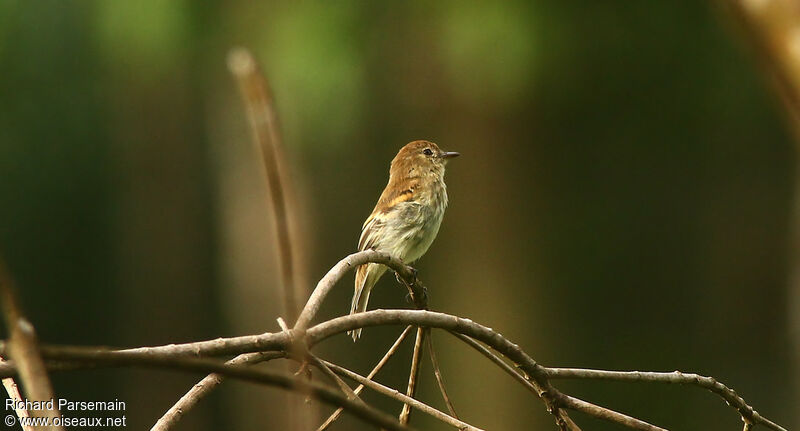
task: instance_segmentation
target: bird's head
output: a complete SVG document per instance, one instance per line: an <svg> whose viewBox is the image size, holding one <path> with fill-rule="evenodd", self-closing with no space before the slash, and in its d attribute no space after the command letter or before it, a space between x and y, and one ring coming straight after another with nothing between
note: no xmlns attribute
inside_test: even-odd
<svg viewBox="0 0 800 431"><path fill-rule="evenodd" d="M409 143L402 147L392 162L390 171L392 175L411 176L424 176L429 174L444 175L444 167L449 159L459 156L459 153L442 151L435 143L424 140L418 140Z"/></svg>

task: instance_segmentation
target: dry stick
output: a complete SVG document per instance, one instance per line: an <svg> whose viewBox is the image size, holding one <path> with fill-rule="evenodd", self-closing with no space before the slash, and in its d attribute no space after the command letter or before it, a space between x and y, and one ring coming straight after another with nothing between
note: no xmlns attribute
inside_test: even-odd
<svg viewBox="0 0 800 431"><path fill-rule="evenodd" d="M9 399L13 401L13 405L17 418L29 418L30 414L24 406L24 402L18 388L17 384L13 378L8 377L2 379L2 383L8 395ZM34 431L34 428L29 424L20 422L23 431ZM6 362L5 358L0 357L0 363Z"/></svg>
<svg viewBox="0 0 800 431"><path fill-rule="evenodd" d="M295 284L296 278L294 272L292 249L287 209L287 199L289 194L285 192L285 183L282 177L281 164L285 166L281 158L281 138L278 129L277 115L267 80L259 68L252 54L244 48L231 49L228 59L228 67L238 82L242 98L248 114L254 143L257 149L261 154L265 168L275 222L277 243L280 259L284 306L284 311L289 322L294 322L297 315L297 288Z"/></svg>
<svg viewBox="0 0 800 431"><path fill-rule="evenodd" d="M800 8L795 0L777 0L761 2L735 0L717 0L721 5L725 6L744 33L752 46L757 63L770 80L777 96L783 103L783 112L797 145L796 152L800 149L800 48ZM800 267L796 264L800 250L800 174L795 173L793 204L791 215L793 219L791 234L791 260L794 264L790 268L788 282L789 299L795 312L790 314L795 319L788 325L794 336L800 328ZM795 359L800 359L800 343L795 335L794 351ZM745 430L749 428L749 422L743 417Z"/></svg>
<svg viewBox="0 0 800 431"><path fill-rule="evenodd" d="M412 357L408 384L406 394L409 398L413 398L416 393L417 383L421 362L421 358L423 345L427 332L423 327L417 327L415 342ZM411 411L411 405L405 402L399 416L399 422L404 425L409 423Z"/></svg>
<svg viewBox="0 0 800 431"><path fill-rule="evenodd" d="M376 376L377 374L394 354L412 329L412 326L407 326L397 339L367 376L366 379L370 380ZM316 431L324 431L335 421L336 421L344 409L339 408L331 414L328 418ZM362 382L354 391L356 394L360 394L365 386Z"/></svg>
<svg viewBox="0 0 800 431"><path fill-rule="evenodd" d="M417 388L417 384L421 363L422 350L426 339L430 335L429 331L422 327L417 327L417 331L412 356L406 395L410 398L414 398ZM410 298L418 310L428 310L427 297L424 288L416 291L413 285L419 283L415 272L413 280L408 280L397 272L397 277L408 289ZM411 410L411 405L405 402L399 416L399 421L403 424L408 424L410 420Z"/></svg>
<svg viewBox="0 0 800 431"><path fill-rule="evenodd" d="M252 55L247 50L239 48L231 51L228 60L228 67L237 80L250 122L254 145L263 158L274 218L278 253L280 258L283 309L289 321L293 322L297 315L297 299L299 288L296 283L297 278L294 273L292 246L288 221L287 201L292 195L286 192L280 166L284 164L281 155L281 142L276 111L266 78L261 73ZM152 429L164 431L170 428L206 394L222 382L222 376L207 376L188 392L159 419ZM257 355L238 357L232 360L239 364L259 362Z"/></svg>
<svg viewBox="0 0 800 431"><path fill-rule="evenodd" d="M120 356L108 351L100 351L80 353L74 350L68 355L71 360L81 360L108 365L127 367L168 369L222 375L231 378L278 387L303 394L307 394L330 405L343 407L355 416L371 424L392 430L405 431L411 429L399 423L391 416L365 404L349 399L334 387L314 382L307 382L290 374L268 370L258 369L248 366L227 364L217 360L189 358L183 357L161 357L149 355L130 355Z"/></svg>
<svg viewBox="0 0 800 431"><path fill-rule="evenodd" d="M333 319L318 325L308 331L308 341L311 346L320 341L317 337L326 338L330 332L339 333L361 327L369 327L379 323L414 324L445 329L472 337L485 343L507 357L531 378L530 382L548 407L548 411L559 416L561 429L568 429L570 421L561 409L556 409L559 405L577 410L595 417L643 430L658 430L659 428L606 408L598 406L564 395L550 384L545 373L546 368L538 364L516 345L492 330L469 320L437 312L414 310L376 310ZM787 431L758 415L747 416L748 421L761 424L778 431ZM742 410L747 414L752 408Z"/></svg>
<svg viewBox="0 0 800 431"><path fill-rule="evenodd" d="M332 268L318 283L295 325L295 331L301 332L305 330L315 315L324 299L336 283L351 269L361 264L373 262L385 264L395 271L407 284L417 298L424 298L424 288L419 281L413 268L386 253L369 250L352 254L343 259ZM219 376L207 376L176 402L157 422L150 431L166 431L179 421L182 416L223 381ZM273 334L262 334L260 343L261 347L252 349L249 351L268 350L277 347L283 348L289 345L290 341L289 334L285 332ZM196 343L194 347L188 349L199 356L205 348L218 348L223 349L230 346L224 339L207 342ZM244 363L257 362L258 356L251 356L233 358ZM248 353L245 350L226 353Z"/></svg>
<svg viewBox="0 0 800 431"><path fill-rule="evenodd" d="M538 391L527 379L514 368L509 365L500 357L490 350L471 338L462 334L451 331L447 331L452 335L459 339L488 358L505 372L511 376L519 383L531 392L538 396ZM565 426L568 431L581 431L581 429L569 416L565 416Z"/></svg>
<svg viewBox="0 0 800 431"><path fill-rule="evenodd" d="M196 405L198 401L223 381L223 375L214 373L208 375L196 384L175 403L156 423L151 429L151 431L163 431L168 429L174 424L178 422L186 412ZM281 358L286 356L285 352L257 352L240 355L226 362L227 365L242 365L268 361L273 359Z"/></svg>
<svg viewBox="0 0 800 431"><path fill-rule="evenodd" d="M651 424L641 420L615 411L559 392L556 396L557 403L565 408L568 408L577 411L611 422L623 425L633 429L644 431L668 431L668 430Z"/></svg>
<svg viewBox="0 0 800 431"><path fill-rule="evenodd" d="M23 314L13 281L2 259L0 259L0 295L2 299L2 310L10 336L8 357L15 362L26 397L30 401L51 401L54 397L53 389L44 362L40 353L37 339L34 327ZM29 412L31 416L55 419L60 417L60 413L56 407L52 409L35 410ZM63 430L62 426L49 425L40 428L51 430Z"/></svg>
<svg viewBox="0 0 800 431"><path fill-rule="evenodd" d="M117 355L137 354L175 356L217 356L286 349L291 343L290 333L282 332L269 332L261 334L241 336L178 344L142 347L114 350ZM320 283L333 285L353 267L364 263L382 263L397 271L403 271L403 277L414 277L412 268L407 266L398 260L385 253L369 250L352 254L339 262L323 278ZM65 346L42 346L43 351L50 351L56 354L74 349L78 351L86 351L87 347ZM12 366L0 364L0 377L13 375ZM0 355L7 354L8 348L7 343L0 342ZM326 338L336 334L315 332L315 336L322 334ZM96 350L110 350L106 348L92 348ZM400 324L394 321L390 324ZM312 313L309 318L314 318ZM307 346L312 347L313 343Z"/></svg>
<svg viewBox="0 0 800 431"><path fill-rule="evenodd" d="M338 365L327 362L326 363L334 372L367 386L371 389L375 391L404 403L409 404L418 410L446 423L463 430L474 431L481 431L481 429L473 426L441 411L417 400L401 393L395 389L385 386L370 379Z"/></svg>
<svg viewBox="0 0 800 431"><path fill-rule="evenodd" d="M317 284L309 299L305 305L294 327L294 331L302 334L307 330L325 299L336 284L347 272L365 263L377 263L384 264L395 272L406 284L413 293L413 298L424 299L424 287L417 278L415 270L398 259L386 253L373 250L367 250L351 254L334 265Z"/></svg>
<svg viewBox="0 0 800 431"><path fill-rule="evenodd" d="M343 381L339 376L330 369L327 362L320 359L316 356L309 353L306 357L306 360L312 365L316 367L337 384L342 391L348 398L357 402L363 403L363 402L348 384Z"/></svg>
<svg viewBox="0 0 800 431"><path fill-rule="evenodd" d="M538 374L540 378L547 379L547 368L538 364L516 345L491 329L467 319L443 313L421 310L374 310L336 318L321 323L307 330L305 341L309 348L328 338L354 329L385 325L411 325L442 329L468 336L485 344L505 356L528 375ZM138 360L169 359L177 356L239 353L250 349L263 350L263 345L269 345L273 349L288 349L289 338L286 333L256 335L194 343L113 351L102 350L96 347L52 346L42 346L41 351L43 356L48 359L78 362L83 367L98 367L97 361L107 358L122 359L134 363ZM786 429L767 420L760 415L754 415L747 420L777 431L786 431ZM553 402L562 394L551 386L544 393L534 385L534 389L539 396L550 398ZM0 377L12 376L16 371L16 365L7 362L0 373ZM613 416L603 417L604 411L594 412L600 418L616 421ZM748 406L740 410L747 414L754 409Z"/></svg>
<svg viewBox="0 0 800 431"><path fill-rule="evenodd" d="M563 368L546 368L546 375L551 379L593 379L630 382L646 382L694 385L708 390L720 396L726 403L740 412L746 424L750 421L766 425L774 429L783 430L780 426L762 416L750 406L736 392L714 378L691 373L684 373L679 371L669 372L614 371L587 369Z"/></svg>
<svg viewBox="0 0 800 431"><path fill-rule="evenodd" d="M450 413L453 417L458 418L458 416L453 405L445 387L444 381L438 362L435 351L433 346L432 337L429 329L426 338L428 347L428 351L431 361L433 369L439 389Z"/></svg>
<svg viewBox="0 0 800 431"><path fill-rule="evenodd" d="M248 114L254 145L261 154L269 188L274 218L278 253L280 258L283 310L289 322L295 322L298 311L297 300L299 288L294 269L287 203L290 194L286 192L288 182L283 180L281 168L286 166L281 155L282 145L278 119L268 82L250 51L244 48L233 48L228 55L228 68L239 84L240 93ZM301 421L309 415L296 415L304 407L301 399L289 393L287 416L293 429L303 429L309 427Z"/></svg>

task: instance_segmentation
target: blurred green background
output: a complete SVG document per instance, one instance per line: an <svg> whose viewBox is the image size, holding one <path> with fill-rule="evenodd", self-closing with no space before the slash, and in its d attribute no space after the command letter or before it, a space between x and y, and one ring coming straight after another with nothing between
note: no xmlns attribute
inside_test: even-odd
<svg viewBox="0 0 800 431"><path fill-rule="evenodd" d="M797 375L788 331L787 280L795 154L779 109L734 27L706 2L459 2L39 1L1 0L0 5L0 247L19 285L26 309L44 342L131 347L275 331L280 310L276 258L266 188L236 87L225 66L228 49L239 44L254 50L272 83L299 202L296 224L305 245L302 260L308 287L342 256L355 251L360 228L386 182L389 161L404 142L426 138L464 155L449 165L447 176L451 204L436 243L418 265L435 309L464 316L501 331L544 365L691 372L714 376L737 390L762 414L790 428L799 426ZM455 406L467 421L492 430L555 429L542 404L481 357L442 333L433 335ZM672 429L739 429L741 420L718 397L695 388L600 382L556 382L567 392ZM196 381L197 376L154 371L106 370L55 374L56 394L76 400L125 400L129 429L146 429ZM184 417L178 430L285 429L285 403L280 391L230 381ZM320 346L319 354L366 374L401 328L370 329L356 346L343 335ZM405 307L404 292L385 276L373 295L371 307ZM353 280L348 276L324 306L320 319L348 311ZM407 375L409 345L378 380L402 388ZM427 361L419 397L443 409ZM575 413L571 417L590 431L622 429ZM411 422L425 430L449 429L417 412ZM370 429L352 418L343 417L333 430ZM400 405L369 394L366 399L395 414Z"/></svg>

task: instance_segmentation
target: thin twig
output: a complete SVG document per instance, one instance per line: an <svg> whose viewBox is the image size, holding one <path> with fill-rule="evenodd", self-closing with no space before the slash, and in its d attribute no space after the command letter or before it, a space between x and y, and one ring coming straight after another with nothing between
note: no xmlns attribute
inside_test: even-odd
<svg viewBox="0 0 800 431"><path fill-rule="evenodd" d="M330 368L327 361L322 360L316 356L309 353L306 358L310 364L318 368L336 384L348 398L359 402L363 402L350 386L346 383L335 373Z"/></svg>
<svg viewBox="0 0 800 431"><path fill-rule="evenodd" d="M795 158L800 154L800 6L796 0L751 1L732 0L717 0L719 4L727 9L728 15L734 19L748 40L757 63L768 78L783 107L783 111L795 141ZM789 278L789 301L791 305L790 339L794 341L794 358L796 363L800 358L800 292L800 252L800 174L795 170L793 205L792 212L791 240ZM750 429L749 419L743 415L744 429Z"/></svg>
<svg viewBox="0 0 800 431"><path fill-rule="evenodd" d="M261 155L268 185L276 234L276 244L279 257L283 303L283 311L289 323L294 323L299 311L298 298L304 296L297 278L292 246L298 241L292 241L290 225L289 208L293 201L286 175L288 168L283 155L282 142L277 113L267 78L260 69L252 53L244 48L235 48L230 51L228 58L229 70L238 82L242 98L248 114L254 145ZM295 418L309 416L294 414L305 407L299 399L289 394L289 408L288 415L291 422ZM307 428L306 424L295 423L292 428L299 429Z"/></svg>
<svg viewBox="0 0 800 431"><path fill-rule="evenodd" d="M326 363L334 372L367 386L377 392L412 406L416 409L433 417L441 421L463 430L476 431L481 431L481 429L473 426L422 402L403 394L395 389L382 385L343 367L330 363Z"/></svg>
<svg viewBox="0 0 800 431"><path fill-rule="evenodd" d="M8 395L8 397L13 403L14 410L18 418L29 418L30 414L24 406L24 402L18 388L17 384L13 378L8 377L2 379L2 383ZM23 421L18 421L24 431L34 431L34 427ZM6 362L4 358L0 357L0 363Z"/></svg>
<svg viewBox="0 0 800 431"><path fill-rule="evenodd" d="M2 310L6 324L10 334L9 341L9 351L7 355L16 365L27 400L32 401L51 401L54 397L52 386L44 362L40 353L37 337L33 326L23 313L13 281L2 259L0 259L0 296L2 300ZM29 412L31 416L55 419L61 416L57 407L50 409L36 410ZM51 430L63 430L63 426L57 426L52 424L41 428Z"/></svg>
<svg viewBox="0 0 800 431"><path fill-rule="evenodd" d="M445 387L444 381L438 362L435 351L433 346L432 337L429 329L425 331L428 332L425 338L427 343L428 351L431 361L435 377L442 396L452 417L459 418Z"/></svg>
<svg viewBox="0 0 800 431"><path fill-rule="evenodd" d="M266 77L261 72L255 59L249 51L243 48L231 49L228 59L229 69L238 82L242 98L247 111L255 147L261 154L265 168L275 222L277 245L280 257L282 293L284 304L284 311L289 322L294 322L298 313L296 277L294 271L293 255L287 207L287 200L290 194L286 192L286 182L283 178L282 168L285 164L281 157L281 138L278 126L277 114Z"/></svg>
<svg viewBox="0 0 800 431"><path fill-rule="evenodd" d="M417 383L421 362L422 349L427 332L424 327L417 327L415 342L412 357L406 394L408 397L412 398L416 395ZM411 411L411 405L405 402L399 416L399 422L405 425L409 423Z"/></svg>
<svg viewBox="0 0 800 431"><path fill-rule="evenodd" d="M224 381L224 376L220 374L214 373L206 376L197 383L176 402L154 425L150 431L163 431L167 430L175 424L208 393ZM240 365L251 364L268 361L274 359L281 358L286 356L285 352L255 352L240 355L226 362L227 365Z"/></svg>
<svg viewBox="0 0 800 431"><path fill-rule="evenodd" d="M559 392L555 397L560 406L584 413L593 417L641 431L669 431L665 429L633 417L615 411Z"/></svg>
<svg viewBox="0 0 800 431"><path fill-rule="evenodd" d="M516 364L529 377L538 395L544 399L548 406L561 405L571 408L576 408L602 419L616 421L613 411L599 407L589 413L582 404L561 396L564 395L549 384L546 368L541 366L516 345L491 329L467 319L443 313L421 310L372 310L366 312L340 317L326 321L308 329L304 340L309 348L330 337L355 329L383 325L410 325L442 329L462 334L484 343ZM287 349L289 340L287 333L280 333L216 340L210 342L194 343L118 351L106 351L95 348L55 346L42 346L41 350L44 358L59 360L77 360L92 363L94 357L115 357L134 362L140 359L171 358L181 351L183 355L200 355L205 353L226 354L224 346L232 346L240 353L242 349L257 348L256 345L268 345L278 348ZM781 427L759 416L754 416L755 422L777 431L786 431ZM5 364L0 377L9 377L17 370L14 364ZM241 338L250 340L250 345L243 344ZM209 347L208 351L198 350L199 346ZM546 387L538 386L540 382L544 382ZM534 374L540 380L533 380Z"/></svg>
<svg viewBox="0 0 800 431"><path fill-rule="evenodd" d="M545 374L551 379L593 379L632 382L648 382L672 384L681 384L692 385L704 388L718 395L729 405L739 412L745 423L749 422L762 424L776 430L786 431L782 427L763 417L749 405L736 392L714 378L691 373L684 373L679 371L669 372L614 371L587 369L565 368L546 368Z"/></svg>
<svg viewBox="0 0 800 431"><path fill-rule="evenodd" d="M114 355L113 352L103 351L86 352L82 354L73 350L70 355L70 360L101 362L106 365L127 367L169 369L180 371L198 372L212 375L217 374L236 379L278 387L303 394L308 394L321 401L334 406L343 407L355 416L374 425L393 430L409 430L407 426L402 425L394 418L361 402L349 399L334 387L313 382L307 382L290 374L255 368L251 366L227 364L217 360L180 357L162 357L146 355Z"/></svg>
<svg viewBox="0 0 800 431"><path fill-rule="evenodd" d="M535 395L539 396L537 389L526 378L499 356L473 339L465 335L451 331L447 331L489 359L505 372L515 379L519 383ZM564 425L568 431L581 431L581 429L568 415L564 417Z"/></svg>
<svg viewBox="0 0 800 431"><path fill-rule="evenodd" d="M370 380L376 376L377 374L394 354L405 339L411 330L413 326L407 326L397 339L367 376L366 379ZM325 431L332 423L336 421L343 411L343 408L339 408L331 414L327 419L316 431ZM362 382L354 391L356 394L360 394L365 386Z"/></svg>

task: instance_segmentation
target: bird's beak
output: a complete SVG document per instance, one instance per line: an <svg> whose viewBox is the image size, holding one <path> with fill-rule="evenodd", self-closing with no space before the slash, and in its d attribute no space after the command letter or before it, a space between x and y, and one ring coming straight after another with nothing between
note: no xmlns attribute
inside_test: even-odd
<svg viewBox="0 0 800 431"><path fill-rule="evenodd" d="M456 152L443 152L439 157L444 159L448 159L453 158L460 156L460 153Z"/></svg>

